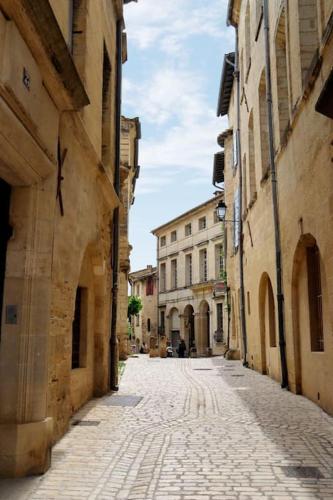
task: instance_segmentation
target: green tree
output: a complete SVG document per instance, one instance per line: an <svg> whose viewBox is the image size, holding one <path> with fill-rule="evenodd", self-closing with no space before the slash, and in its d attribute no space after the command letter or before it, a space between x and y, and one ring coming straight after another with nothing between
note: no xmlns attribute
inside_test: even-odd
<svg viewBox="0 0 333 500"><path fill-rule="evenodd" d="M128 317L135 316L139 314L143 307L142 302L140 297L134 296L130 296L128 299Z"/></svg>

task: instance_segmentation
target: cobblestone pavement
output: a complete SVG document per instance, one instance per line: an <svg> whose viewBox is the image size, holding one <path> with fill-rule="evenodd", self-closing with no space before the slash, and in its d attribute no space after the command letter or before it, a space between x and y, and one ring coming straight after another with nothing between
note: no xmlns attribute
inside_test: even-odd
<svg viewBox="0 0 333 500"><path fill-rule="evenodd" d="M8 500L89 499L132 499L180 500L257 499L333 499L333 420L308 400L282 390L274 381L242 367L240 363L219 358L195 359L150 359L146 356L128 359L119 394L91 401L74 418L89 421L91 425L75 425L55 447L50 471L42 477L0 481L0 498ZM132 398L116 399L120 396L142 396L141 402ZM110 407L110 403L127 405ZM315 477L294 477L302 474Z"/></svg>

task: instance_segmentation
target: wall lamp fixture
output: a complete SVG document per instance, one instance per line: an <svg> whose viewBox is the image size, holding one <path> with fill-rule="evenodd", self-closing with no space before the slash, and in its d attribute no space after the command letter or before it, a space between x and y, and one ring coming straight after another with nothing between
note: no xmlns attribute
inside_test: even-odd
<svg viewBox="0 0 333 500"><path fill-rule="evenodd" d="M233 223L238 222L240 221L234 220L227 220L225 219L227 207L224 202L225 201L220 200L218 204L215 209L218 220L222 222L233 222Z"/></svg>

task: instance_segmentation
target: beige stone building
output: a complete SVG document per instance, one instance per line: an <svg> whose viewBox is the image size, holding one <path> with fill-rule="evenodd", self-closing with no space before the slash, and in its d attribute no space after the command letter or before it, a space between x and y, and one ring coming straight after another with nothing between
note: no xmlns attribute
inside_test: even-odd
<svg viewBox="0 0 333 500"><path fill-rule="evenodd" d="M226 341L227 331L227 304L224 283L224 242L222 226L216 217L216 206L223 197L219 193L215 197L155 229L151 232L158 238L158 252L157 257L159 273L159 293L158 297L159 325L160 334L166 335L175 350L181 337L185 340L187 351L196 348L198 355L216 354L221 352L223 340Z"/></svg>
<svg viewBox="0 0 333 500"><path fill-rule="evenodd" d="M101 395L117 385L117 308L119 211L127 209L120 202L120 117L121 67L126 58L122 0L0 0L0 145L0 225L0 298L2 307L0 357L0 475L23 475L43 472L49 467L51 446L68 428L71 415L91 397Z"/></svg>
<svg viewBox="0 0 333 500"><path fill-rule="evenodd" d="M130 255L131 247L128 240L128 224L130 207L133 205L135 199L134 195L136 182L139 176L140 168L138 164L138 155L139 151L138 142L141 137L141 128L139 118L129 119L122 116L121 127L121 162L120 171L121 193L120 224L120 243L119 247L120 269L119 277L117 334L119 342L119 359L124 360L128 357L130 347L128 339L128 283L130 267Z"/></svg>
<svg viewBox="0 0 333 500"><path fill-rule="evenodd" d="M150 338L157 338L158 332L158 323L157 300L158 293L157 280L157 268L149 264L146 269L144 269L130 273L129 277L129 281L131 288L131 295L140 298L143 306L139 314L135 317L131 317L131 345L136 347L138 351L143 345L148 349L150 345Z"/></svg>
<svg viewBox="0 0 333 500"><path fill-rule="evenodd" d="M224 149L224 171L222 176L216 172L215 180L225 183L226 229L228 242L227 263L228 286L231 290L231 326L235 344L240 347L242 358L252 368L270 376L297 393L303 394L333 414L333 329L333 266L332 253L333 181L331 165L332 157L332 83L333 49L332 24L333 4L332 0L264 1L229 0L228 23L236 28L236 51L224 59L217 115L228 115L229 128L219 136L219 143Z"/></svg>

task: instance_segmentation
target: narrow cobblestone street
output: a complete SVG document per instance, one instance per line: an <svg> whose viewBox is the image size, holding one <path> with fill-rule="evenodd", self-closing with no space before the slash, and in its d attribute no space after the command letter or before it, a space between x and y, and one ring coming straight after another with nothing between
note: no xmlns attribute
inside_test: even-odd
<svg viewBox="0 0 333 500"><path fill-rule="evenodd" d="M0 483L0 499L38 499L153 499L160 500L257 499L333 499L333 419L305 398L284 391L272 380L242 367L240 363L219 358L195 359L150 359L146 356L128 359L121 383L119 394L92 401L76 414L71 429L53 450L52 467L45 476L15 480L5 480Z"/></svg>

